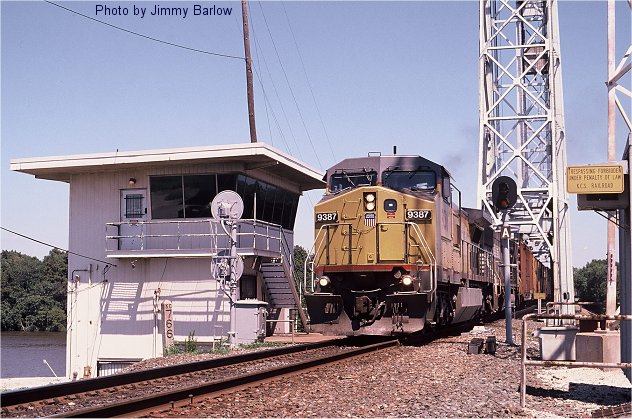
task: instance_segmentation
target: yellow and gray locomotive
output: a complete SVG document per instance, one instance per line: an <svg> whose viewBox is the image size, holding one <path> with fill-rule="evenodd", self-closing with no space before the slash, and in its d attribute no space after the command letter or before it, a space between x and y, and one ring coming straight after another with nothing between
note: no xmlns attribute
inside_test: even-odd
<svg viewBox="0 0 632 419"><path fill-rule="evenodd" d="M326 176L327 188L324 197L315 206L315 238L312 275L307 282L305 297L312 331L338 335L389 335L419 331L427 327L470 321L483 312L492 312L498 309L501 296L501 281L497 274L499 255L498 236L490 226L490 218L480 210L461 208L459 191L452 187L450 175L444 167L419 156L392 156L370 155L368 157L347 159L328 169Z"/></svg>

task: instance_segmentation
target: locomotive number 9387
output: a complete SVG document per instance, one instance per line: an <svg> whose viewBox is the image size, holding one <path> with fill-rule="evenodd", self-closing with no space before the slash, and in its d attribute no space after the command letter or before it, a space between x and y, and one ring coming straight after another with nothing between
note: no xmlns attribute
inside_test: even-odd
<svg viewBox="0 0 632 419"><path fill-rule="evenodd" d="M444 167L420 156L392 156L370 155L366 157L346 159L328 169L326 174L327 188L324 196L315 206L315 238L312 276L306 280L305 300L312 330L331 335L388 335L408 333L449 324L470 321L485 313L491 313L502 309L504 292L513 292L516 304L534 293L551 293L551 275L518 241L511 244L516 253L514 282L511 290L503 290L499 274L500 238L491 225L490 217L481 210L461 207L459 194L452 195L451 176Z"/></svg>

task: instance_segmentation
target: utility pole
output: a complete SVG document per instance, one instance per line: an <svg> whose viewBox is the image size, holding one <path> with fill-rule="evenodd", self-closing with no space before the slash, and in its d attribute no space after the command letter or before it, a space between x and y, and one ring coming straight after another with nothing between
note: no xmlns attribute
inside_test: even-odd
<svg viewBox="0 0 632 419"><path fill-rule="evenodd" d="M253 88L253 76L251 54L250 50L249 29L248 23L247 2L246 0L241 0L242 8L243 29L244 41L244 45L246 68L247 94L250 135L251 143L256 143L257 139L255 119L254 97Z"/></svg>
<svg viewBox="0 0 632 419"><path fill-rule="evenodd" d="M615 72L615 0L608 0L608 10L607 14L608 24L608 44L607 48L608 80L608 120L607 133L608 137L607 156L609 163L616 160L615 116L616 88L617 84L610 82ZM615 260L615 236L617 232L616 221L616 212L610 212L608 216L607 231L607 271L606 294L606 315L614 315L616 310L616 278L617 274Z"/></svg>

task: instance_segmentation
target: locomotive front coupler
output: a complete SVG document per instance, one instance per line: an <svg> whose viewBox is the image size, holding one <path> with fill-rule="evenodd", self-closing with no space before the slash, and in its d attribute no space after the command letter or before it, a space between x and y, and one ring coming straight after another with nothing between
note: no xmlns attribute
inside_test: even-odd
<svg viewBox="0 0 632 419"><path fill-rule="evenodd" d="M380 302L380 304L374 309L374 313L373 317L369 320L365 322L360 322L360 327L366 327L370 326L375 323L375 321L380 319L383 317L385 310L386 306L386 302Z"/></svg>

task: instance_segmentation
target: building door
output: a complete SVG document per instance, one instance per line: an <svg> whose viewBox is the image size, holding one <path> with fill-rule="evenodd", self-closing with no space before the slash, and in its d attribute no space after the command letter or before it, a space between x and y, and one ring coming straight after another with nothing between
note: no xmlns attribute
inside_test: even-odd
<svg viewBox="0 0 632 419"><path fill-rule="evenodd" d="M146 194L146 189L128 189L126 190L121 190L121 223L119 231L120 238L119 241L119 250L139 250L147 248L146 244L145 233L145 224L147 211Z"/></svg>

